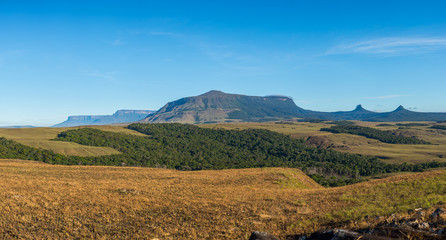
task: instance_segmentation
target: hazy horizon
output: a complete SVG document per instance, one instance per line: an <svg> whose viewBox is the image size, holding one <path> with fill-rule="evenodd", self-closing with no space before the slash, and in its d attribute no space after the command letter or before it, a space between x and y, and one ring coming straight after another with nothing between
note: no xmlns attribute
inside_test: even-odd
<svg viewBox="0 0 446 240"><path fill-rule="evenodd" d="M53 1L15 1L0 3L0 93L1 109L0 126L21 125L48 126L62 122L70 115L109 115L120 109L157 110L166 103L184 97L199 95L210 90L255 96L284 95L292 97L297 106L316 111L350 111L360 104L368 110L382 112L392 111L400 105L410 110L421 112L446 112L446 17L446 1L277 1L273 2L259 1L192 1L152 1L148 2L110 1L79 1L72 3Z"/></svg>

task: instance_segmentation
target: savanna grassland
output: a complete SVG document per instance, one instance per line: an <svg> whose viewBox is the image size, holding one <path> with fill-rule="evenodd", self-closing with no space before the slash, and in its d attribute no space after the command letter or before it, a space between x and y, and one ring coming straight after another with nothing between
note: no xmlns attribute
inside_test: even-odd
<svg viewBox="0 0 446 240"><path fill-rule="evenodd" d="M403 215L409 210L419 208L446 207L446 170L440 169L416 173L393 173L387 177L341 187L324 188L299 170L292 168L263 168L185 171L158 168L95 166L70 166L54 165L31 161L5 159L0 162L0 238L29 239L139 239L247 239L253 230L265 231L285 239L293 235L310 232L324 227L337 226L361 227L365 223L364 216L383 216L395 213ZM307 139L308 144L318 144L322 147L339 151L380 157L381 161L388 163L420 163L433 161L446 162L446 130L430 128L432 122L425 126L398 126L394 123L382 126L378 123L354 122L358 125L384 130L395 130L403 136L410 137L414 136L432 144L390 144L361 136L351 134L324 132L319 129L333 126L327 123L294 122L285 124L271 123L236 123L199 125L206 128L225 129L265 129L288 135L294 138ZM68 130L85 128L64 128L0 129L0 136L31 147L49 150L68 156L95 157L122 153L114 148L82 145L71 141L55 141L59 134ZM89 126L103 131L138 136L148 136L137 131L128 129L124 126ZM310 142L308 137L316 137L316 141Z"/></svg>
<svg viewBox="0 0 446 240"><path fill-rule="evenodd" d="M238 129L240 130L253 128L260 129L265 129L288 135L297 138L302 138L306 139L311 136L315 136L323 138L327 145L338 151L374 156L380 157L383 162L390 163L419 163L433 161L446 162L446 130L430 128L429 125L446 126L446 124L439 124L431 123L427 126L413 126L405 127L397 126L396 123L384 123L389 126L378 126L383 123L355 121L357 125L377 128L383 130L396 130L407 136L414 136L433 144L427 145L418 145L396 144L383 143L377 140L350 134L336 134L320 131L321 128L331 127L331 124L320 123L297 122L290 124L278 124L273 122L261 123L236 123L214 124L204 124L199 126L207 128ZM105 131L117 132L141 136L145 134L132 130L128 129L124 126L104 125L106 126L89 126L66 128L34 128L10 129L0 128L0 136L20 143L28 146L51 150L57 153L73 156L100 156L120 153L114 149L109 147L98 147L82 145L72 142L52 141L60 133L69 129L76 129L80 128L91 127Z"/></svg>
<svg viewBox="0 0 446 240"><path fill-rule="evenodd" d="M104 131L96 128L87 128L69 129L59 133L53 141L73 142L83 145L97 147L107 147L115 149L119 154L86 157L80 156L68 156L51 151L23 145L15 141L0 137L0 158L34 160L52 164L75 165L123 166L165 168L188 171L275 167L295 168L300 169L319 184L332 187L341 186L364 181L368 178L383 174L402 172L418 172L433 168L446 167L446 162L428 162L413 164L390 164L382 162L376 157L342 152L331 149L332 145L325 147L321 146L315 147L306 140L301 138L295 138L276 132L264 129L227 130L219 128L204 128L194 125L171 123L148 124L134 123L126 127L144 135L140 136L119 132ZM379 140L391 140L392 142L415 143L432 144L420 139L394 135L393 132L358 126L351 126L345 125L335 125L336 129L350 131L354 134L367 134Z"/></svg>
<svg viewBox="0 0 446 240"><path fill-rule="evenodd" d="M247 239L252 231L257 230L270 232L284 239L288 236L313 230L337 222L348 222L359 225L364 216L406 212L417 207L431 207L446 202L446 172L441 170L392 177L336 188L323 188L296 169L271 168L257 169L186 171L146 168L81 166L62 166L19 160L0 160L0 234L1 238L35 239L85 238L106 239L112 238L129 239L141 238L149 239Z"/></svg>
<svg viewBox="0 0 446 240"><path fill-rule="evenodd" d="M71 156L80 156L84 157L91 156L101 156L115 154L119 154L120 152L108 147L97 147L82 145L72 142L51 141L56 138L59 133L72 128L0 128L0 137L4 137L6 138L28 146L52 151L56 153ZM99 125L92 127L106 131L130 134L140 136L144 134L125 128L125 126L113 125ZM74 127L78 129L83 127Z"/></svg>
<svg viewBox="0 0 446 240"><path fill-rule="evenodd" d="M429 145L399 144L394 144L384 143L377 140L350 134L336 134L329 132L320 131L320 129L334 126L330 124L324 123L294 122L289 124L265 123L240 123L210 124L200 125L204 127L232 129L242 129L253 128L266 129L288 135L297 138L302 138L306 139L312 136L320 137L325 143L325 145L339 151L378 157L384 162L389 163L419 163L433 161L446 162L446 130L436 129L429 127L438 124L434 123L422 122L428 126L414 126L402 127L393 122L383 124L391 126L377 126L384 123L373 122L354 121L356 125L376 128L382 130L394 130L405 136L410 137L414 136L422 140L433 143Z"/></svg>

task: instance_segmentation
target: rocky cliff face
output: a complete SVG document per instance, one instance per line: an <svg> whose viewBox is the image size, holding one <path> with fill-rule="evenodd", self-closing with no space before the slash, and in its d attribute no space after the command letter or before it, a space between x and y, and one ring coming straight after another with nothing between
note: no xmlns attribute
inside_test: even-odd
<svg viewBox="0 0 446 240"><path fill-rule="evenodd" d="M142 121L151 123L162 122L199 123L225 122L248 121L269 121L282 120L296 118L306 118L336 120L352 120L375 121L433 121L446 120L446 113L426 113L409 111L400 106L395 111L384 113L380 113L367 110L360 105L351 111L325 112L320 112L302 109L295 104L291 98L284 96L267 96L263 97L255 96L248 96L236 94L229 94L214 90L198 96L184 98L168 103L156 112L150 115Z"/></svg>
<svg viewBox="0 0 446 240"><path fill-rule="evenodd" d="M214 90L198 96L184 98L168 103L155 113L148 116L142 122L171 122L194 123L222 122L241 121L255 121L276 120L292 118L297 116L302 112L307 111L297 107L291 98L280 96L269 96L265 97L238 95L239 94L229 94Z"/></svg>
<svg viewBox="0 0 446 240"><path fill-rule="evenodd" d="M219 91L213 90L198 96L182 98L168 103L156 112L145 110L120 110L112 115L70 116L67 121L54 126L61 127L85 125L98 125L139 121L150 123L168 122L191 123L245 122L254 122L287 120L295 118L321 119L332 120L354 120L388 122L413 121L446 121L446 113L427 113L410 111L401 106L392 112L380 113L366 110L360 104L353 111L321 112L302 109L296 105L290 97L282 96L249 96L237 94L230 94Z"/></svg>
<svg viewBox="0 0 446 240"><path fill-rule="evenodd" d="M120 110L111 115L89 115L73 116L69 116L66 121L59 124L52 126L55 127L66 127L86 125L102 125L118 123L133 122L138 121L145 118L150 114L154 112L150 110Z"/></svg>

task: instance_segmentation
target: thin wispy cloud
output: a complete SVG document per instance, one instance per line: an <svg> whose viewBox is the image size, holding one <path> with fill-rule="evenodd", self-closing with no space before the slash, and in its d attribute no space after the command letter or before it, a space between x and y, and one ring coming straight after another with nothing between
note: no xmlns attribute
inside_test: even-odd
<svg viewBox="0 0 446 240"><path fill-rule="evenodd" d="M120 39L117 39L111 42L111 44L115 46L118 46L126 44L125 42Z"/></svg>
<svg viewBox="0 0 446 240"><path fill-rule="evenodd" d="M86 76L94 78L98 78L104 80L106 80L110 82L116 83L118 82L114 75L117 73L115 72L83 72L83 75Z"/></svg>
<svg viewBox="0 0 446 240"><path fill-rule="evenodd" d="M423 38L401 37L390 37L388 38L379 38L347 44L341 44L327 51L325 55L352 54L375 54L391 56L403 55L418 54L437 51L446 49L446 37L427 37Z"/></svg>
<svg viewBox="0 0 446 240"><path fill-rule="evenodd" d="M201 39L190 39L189 44L200 52L212 61L216 62L227 63L232 66L251 66L259 60L254 57L248 47L238 44L228 44L219 42L211 41L205 39L199 38Z"/></svg>
<svg viewBox="0 0 446 240"><path fill-rule="evenodd" d="M388 99L392 98L407 97L411 95L384 95L386 96L382 96L368 97L364 97L364 99Z"/></svg>
<svg viewBox="0 0 446 240"><path fill-rule="evenodd" d="M197 35L178 32L172 31L140 30L134 31L130 34L142 35L146 35L156 37L168 37L173 38L181 42L190 47L189 49L194 50L202 54L210 60L216 62L246 63L250 63L255 60L255 58L246 53L246 49L240 50L241 47L233 44L228 44L224 43L216 42L203 35ZM244 64L243 66L239 64L233 64L245 68L245 66L251 64Z"/></svg>
<svg viewBox="0 0 446 240"><path fill-rule="evenodd" d="M256 71L258 72L262 70L259 66L250 66L240 65L228 64L225 66L227 66L232 69L237 70L252 71Z"/></svg>
<svg viewBox="0 0 446 240"><path fill-rule="evenodd" d="M149 32L150 36L151 35L166 36L173 37L179 37L183 35L177 33L171 32L154 31L153 31Z"/></svg>
<svg viewBox="0 0 446 240"><path fill-rule="evenodd" d="M205 36L195 35L191 34L187 34L171 31L141 31L136 34L147 34L152 36L169 37L174 38L188 45L193 49L197 50L208 58L212 61L219 62L232 61L230 62L239 61L251 61L254 57L242 53L239 49L240 46L234 46L233 44L219 43L212 41Z"/></svg>
<svg viewBox="0 0 446 240"><path fill-rule="evenodd" d="M214 61L222 61L228 59L234 58L236 54L231 50L224 50L216 48L207 47L205 48L199 48L202 52L205 55Z"/></svg>

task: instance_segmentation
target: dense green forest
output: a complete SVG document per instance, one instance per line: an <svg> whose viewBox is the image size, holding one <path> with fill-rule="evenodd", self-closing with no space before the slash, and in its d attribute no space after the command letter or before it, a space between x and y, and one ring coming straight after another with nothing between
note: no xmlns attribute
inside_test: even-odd
<svg viewBox="0 0 446 240"><path fill-rule="evenodd" d="M385 126L395 126L392 124L384 123L383 124L379 124L375 125L378 127Z"/></svg>
<svg viewBox="0 0 446 240"><path fill-rule="evenodd" d="M396 123L396 126L403 126L407 127L414 126L429 126L429 124L421 123Z"/></svg>
<svg viewBox="0 0 446 240"><path fill-rule="evenodd" d="M304 119L299 119L298 122L302 122L317 123L322 123L328 120L313 118L302 118Z"/></svg>
<svg viewBox="0 0 446 240"><path fill-rule="evenodd" d="M327 124L342 125L355 125L355 122L347 120L337 120L339 121L335 121L327 122Z"/></svg>
<svg viewBox="0 0 446 240"><path fill-rule="evenodd" d="M362 181L362 177L386 173L404 171L421 171L425 169L446 166L446 163L433 162L413 165L409 164L396 165L384 163L375 158L311 147L305 144L303 140L295 139L285 135L266 130L255 129L239 130L205 129L193 125L175 124L133 124L127 127L147 135L141 136L112 132L108 132L90 128L73 129L60 133L57 140L75 142L83 145L109 147L116 149L123 154L95 157L80 157L66 156L43 150L28 147L0 137L0 158L14 158L34 160L50 163L62 164L101 165L156 167L171 168L181 170L218 169L239 168L270 167L289 167L301 169L322 185L329 186L337 186Z"/></svg>
<svg viewBox="0 0 446 240"><path fill-rule="evenodd" d="M434 125L430 128L437 129L446 130L446 125Z"/></svg>
<svg viewBox="0 0 446 240"><path fill-rule="evenodd" d="M385 143L398 144L430 144L430 143L420 139L413 137L408 137L396 135L394 131L385 131L373 128L353 125L338 125L328 128L322 128L321 131L326 131L334 133L345 133L357 135L378 140Z"/></svg>
<svg viewBox="0 0 446 240"><path fill-rule="evenodd" d="M0 158L7 159L17 159L32 160L39 161L47 163L66 164L77 164L82 159L79 157L69 157L59 154L57 154L51 151L39 149L23 145L14 141L7 139L3 137L0 137Z"/></svg>

